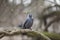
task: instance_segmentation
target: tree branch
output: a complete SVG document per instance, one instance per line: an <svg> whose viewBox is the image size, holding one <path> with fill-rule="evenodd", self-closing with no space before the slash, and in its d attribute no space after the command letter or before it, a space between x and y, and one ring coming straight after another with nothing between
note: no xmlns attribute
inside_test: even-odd
<svg viewBox="0 0 60 40"><path fill-rule="evenodd" d="M26 29L21 29L19 30L8 31L1 31L0 34L3 34L1 35L0 35L0 39L5 36L10 36L19 35L17 34L25 35L33 37L36 37L38 39L39 37L39 40L42 38L42 39L47 40L52 40L50 39L42 33L40 32L30 30Z"/></svg>
<svg viewBox="0 0 60 40"><path fill-rule="evenodd" d="M48 28L52 23L60 21L60 17L57 17L55 18L50 22L47 24L44 31L48 31Z"/></svg>

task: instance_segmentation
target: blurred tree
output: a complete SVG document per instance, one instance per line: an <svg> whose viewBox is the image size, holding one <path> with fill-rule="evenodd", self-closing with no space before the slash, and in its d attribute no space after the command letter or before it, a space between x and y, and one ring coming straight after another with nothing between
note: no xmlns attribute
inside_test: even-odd
<svg viewBox="0 0 60 40"><path fill-rule="evenodd" d="M55 5L55 6L49 6L49 7L44 9L43 14L42 14L42 18L45 26L45 31L48 31L48 28L51 24L60 20L60 14L59 14L60 13L58 8L60 8L60 6L59 5ZM47 19L53 17L53 20L48 23L47 23ZM55 7L56 9L55 11L53 9ZM44 14L47 13L48 10L48 14ZM50 11L50 14L49 11ZM57 8L56 7L57 7Z"/></svg>
<svg viewBox="0 0 60 40"><path fill-rule="evenodd" d="M44 3L45 6L43 7L45 7L41 13L39 14L38 15L39 19L40 17L40 25L41 23L40 28L41 28L44 23L44 31L48 31L49 26L52 26L50 25L60 20L59 14L60 16L59 12L60 14L59 9L60 11L60 6L58 2L56 2L60 0L44 0L45 5ZM50 19L51 18L53 19ZM48 21L48 19L49 19L49 20ZM50 30L51 30L51 29L50 28Z"/></svg>

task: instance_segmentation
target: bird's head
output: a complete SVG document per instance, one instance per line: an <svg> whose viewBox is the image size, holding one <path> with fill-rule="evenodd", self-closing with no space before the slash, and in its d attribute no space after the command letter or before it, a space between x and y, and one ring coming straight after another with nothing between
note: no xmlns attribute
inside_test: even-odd
<svg viewBox="0 0 60 40"><path fill-rule="evenodd" d="M29 14L29 17L32 18L32 14Z"/></svg>

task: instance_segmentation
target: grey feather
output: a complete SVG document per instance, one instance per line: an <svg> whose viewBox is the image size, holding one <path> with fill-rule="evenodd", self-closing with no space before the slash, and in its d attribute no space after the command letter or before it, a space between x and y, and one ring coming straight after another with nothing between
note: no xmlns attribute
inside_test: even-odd
<svg viewBox="0 0 60 40"><path fill-rule="evenodd" d="M33 19L31 14L29 14L29 15L25 22L23 26L24 29L30 29L32 27L33 23Z"/></svg>
<svg viewBox="0 0 60 40"><path fill-rule="evenodd" d="M19 25L20 28L27 29L31 29L31 28L33 24L33 19L31 14L28 15L26 20L23 24Z"/></svg>

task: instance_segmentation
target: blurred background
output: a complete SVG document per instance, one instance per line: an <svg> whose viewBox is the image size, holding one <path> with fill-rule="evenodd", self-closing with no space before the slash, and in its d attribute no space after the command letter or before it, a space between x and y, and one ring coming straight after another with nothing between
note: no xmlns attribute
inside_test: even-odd
<svg viewBox="0 0 60 40"><path fill-rule="evenodd" d="M32 30L40 32L42 32L55 33L60 34L60 0L0 0L0 28L1 32L3 30L12 30L18 28L17 26L23 23L25 22L23 21L25 21L28 14L32 14L33 16L34 22L33 23ZM30 38L30 40L31 40L31 39Z"/></svg>

